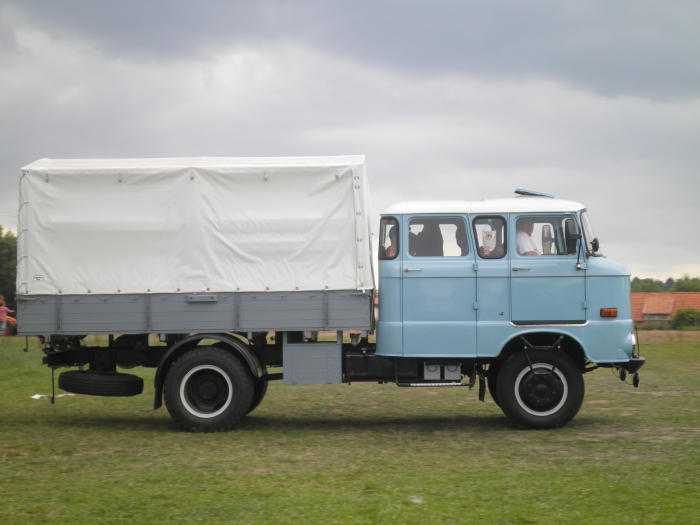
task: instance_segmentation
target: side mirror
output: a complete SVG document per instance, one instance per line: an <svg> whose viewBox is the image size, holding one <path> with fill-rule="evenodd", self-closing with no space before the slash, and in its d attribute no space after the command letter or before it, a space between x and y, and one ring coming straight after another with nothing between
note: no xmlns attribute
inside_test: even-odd
<svg viewBox="0 0 700 525"><path fill-rule="evenodd" d="M577 241L581 238L581 234L576 231L576 225L572 219L567 219L565 222L565 237L567 250L567 254L575 254L577 251Z"/></svg>
<svg viewBox="0 0 700 525"><path fill-rule="evenodd" d="M591 246L593 253L596 253L599 249L599 242L598 238L594 238L591 242Z"/></svg>
<svg viewBox="0 0 700 525"><path fill-rule="evenodd" d="M542 228L542 246L543 254L547 255L552 253L552 247L554 240L553 230L550 224L544 224Z"/></svg>

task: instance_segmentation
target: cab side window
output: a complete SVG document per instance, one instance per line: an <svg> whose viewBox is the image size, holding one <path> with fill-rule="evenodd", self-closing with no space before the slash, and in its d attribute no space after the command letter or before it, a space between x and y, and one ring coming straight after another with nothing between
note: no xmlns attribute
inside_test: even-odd
<svg viewBox="0 0 700 525"><path fill-rule="evenodd" d="M381 219L380 227L379 246L379 250L378 258L381 260L387 260L396 258L399 252L399 248L398 223L397 219L390 217Z"/></svg>
<svg viewBox="0 0 700 525"><path fill-rule="evenodd" d="M481 216L475 218L472 224L478 252L479 256L484 259L496 259L504 257L507 253L506 248L506 220L501 216Z"/></svg>
<svg viewBox="0 0 700 525"><path fill-rule="evenodd" d="M570 253L567 248L566 237L567 227L575 233L576 227L572 215L557 215L553 216L522 216L517 218L516 225L516 250L518 255L525 256L554 255L566 255Z"/></svg>
<svg viewBox="0 0 700 525"><path fill-rule="evenodd" d="M428 256L439 257L457 257L467 255L468 251L468 244L465 223L461 218L415 218L410 221L408 241L410 255L418 257Z"/></svg>

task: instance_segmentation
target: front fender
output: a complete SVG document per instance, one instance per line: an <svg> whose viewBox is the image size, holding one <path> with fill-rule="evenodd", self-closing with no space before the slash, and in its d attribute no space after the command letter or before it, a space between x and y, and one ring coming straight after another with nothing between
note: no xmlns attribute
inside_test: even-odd
<svg viewBox="0 0 700 525"><path fill-rule="evenodd" d="M592 361L589 347L585 344L587 325L542 325L518 326L511 323L495 322L491 323L484 323L480 326L478 334L479 358L499 358L505 349L512 345L518 337L530 334L545 333L563 335L573 340L582 350L584 357Z"/></svg>

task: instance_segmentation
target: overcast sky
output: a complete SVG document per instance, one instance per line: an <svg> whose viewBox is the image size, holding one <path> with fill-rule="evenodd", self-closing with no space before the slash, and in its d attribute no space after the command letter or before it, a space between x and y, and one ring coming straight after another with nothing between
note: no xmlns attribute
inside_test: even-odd
<svg viewBox="0 0 700 525"><path fill-rule="evenodd" d="M586 203L605 254L626 264L634 275L657 277L700 275L700 3L695 1L421 1L192 1L105 2L49 1L0 2L0 225L16 227L18 168L41 157L261 156L367 154L373 208L377 214L394 201L422 199L476 199L508 196L519 186Z"/></svg>

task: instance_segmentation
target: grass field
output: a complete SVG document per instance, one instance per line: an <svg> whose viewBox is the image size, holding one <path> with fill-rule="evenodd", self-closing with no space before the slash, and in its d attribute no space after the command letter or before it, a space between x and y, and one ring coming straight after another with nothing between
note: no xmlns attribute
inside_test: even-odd
<svg viewBox="0 0 700 525"><path fill-rule="evenodd" d="M83 523L108 522L305 523L700 523L700 340L680 341L674 336L643 336L642 353L648 360L639 390L621 382L606 369L586 375L586 396L582 410L568 427L551 431L522 431L510 427L490 397L484 405L467 389L401 389L391 385L364 384L294 387L273 383L265 400L236 431L218 434L192 434L175 431L166 410L152 411L152 371L143 369L145 394L132 398L60 397L54 406L31 395L50 393L50 371L40 365L41 353L35 339L28 353L23 353L24 338L0 338L0 523L44 522Z"/></svg>

